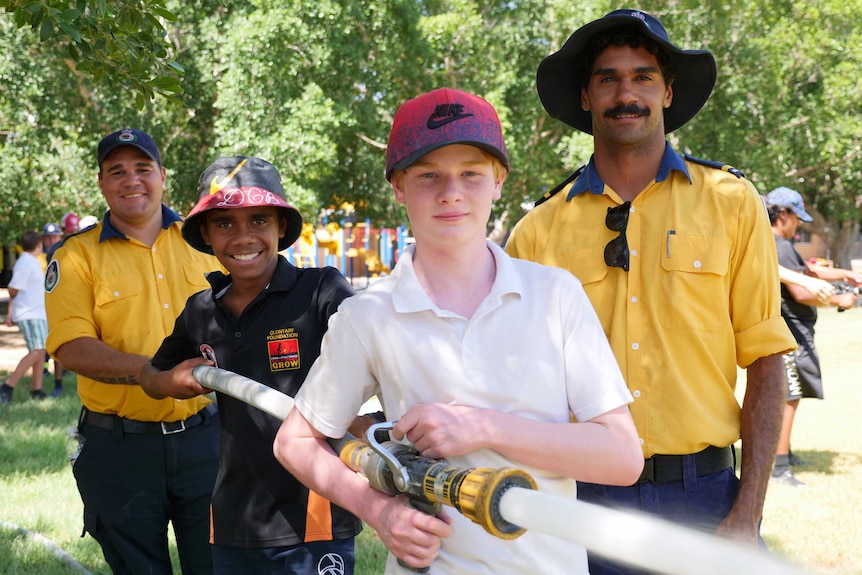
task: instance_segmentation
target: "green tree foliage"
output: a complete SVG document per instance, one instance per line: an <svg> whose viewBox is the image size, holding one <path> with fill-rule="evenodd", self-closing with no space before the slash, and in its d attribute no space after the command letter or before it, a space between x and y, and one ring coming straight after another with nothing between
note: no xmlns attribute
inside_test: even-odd
<svg viewBox="0 0 862 575"><path fill-rule="evenodd" d="M78 129L86 113L79 93L74 89L75 77L61 61L42 59L39 45L34 45L26 32L17 28L6 18L0 18L0 34L4 47L0 63L0 129L3 160L0 164L0 201L5 207L0 213L0 237L7 242L17 238L26 229L40 229L46 221L59 221L59 216L70 209L89 209L98 200L87 192L86 160L92 152L87 147L88 142Z"/></svg>
<svg viewBox="0 0 862 575"><path fill-rule="evenodd" d="M93 2L82 0L72 3L61 0L32 1L24 0L0 0L0 9L11 15L16 26L21 27L29 26L45 46L45 51L65 59L79 71L90 74L95 82L107 82L128 87L135 93L137 107L141 108L146 100L157 94L169 97L181 90L180 79L184 70L172 59L171 46L165 38L163 22L176 20L176 16L160 0L100 0Z"/></svg>
<svg viewBox="0 0 862 575"><path fill-rule="evenodd" d="M95 182L95 146L102 135L127 124L152 132L161 146L169 177L168 202L181 213L193 203L198 174L217 155L258 154L280 167L289 194L309 220L323 212L341 218L345 203L354 207L356 218L371 218L375 225L395 225L406 219L382 176L386 141L395 109L403 101L435 87L450 86L481 94L495 105L503 123L513 168L495 212L499 237L541 194L590 158L592 140L546 115L535 92L535 71L541 59L559 48L576 28L618 6L585 0L522 0L507 3L484 0L252 0L79 1L73 9L57 0L0 1L0 37L7 48L0 63L0 131L7 135L0 175L9 186L0 189L0 197L14 208L0 214L0 237L8 239L70 208L80 213L103 209ZM859 72L862 0L810 3L794 0L699 2L692 0L646 0L639 5L662 18L674 42L685 48L710 48L718 58L719 78L714 95L696 118L669 137L677 148L740 167L763 193L782 184L799 190L816 211L816 227L832 239L833 257L840 262L859 224L858 189L862 176Z"/></svg>
<svg viewBox="0 0 862 575"><path fill-rule="evenodd" d="M717 159L740 168L763 194L783 185L800 191L816 219L810 229L827 238L833 260L849 268L850 248L859 231L862 172L862 116L860 79L862 23L858 16L862 3L858 0L811 3L802 1L766 0L751 2L736 0L724 3L677 2L673 4L650 2L669 30L672 38L687 48L705 47L715 53L719 71L718 84L708 104L693 121L673 135L685 149L697 156Z"/></svg>

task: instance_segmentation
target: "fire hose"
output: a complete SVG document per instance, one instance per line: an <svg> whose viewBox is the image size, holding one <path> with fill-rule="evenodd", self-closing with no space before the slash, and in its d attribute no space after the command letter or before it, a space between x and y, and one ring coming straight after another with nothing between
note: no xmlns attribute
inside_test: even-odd
<svg viewBox="0 0 862 575"><path fill-rule="evenodd" d="M442 504L453 507L493 535L505 539L512 539L521 535L525 530L503 519L499 512L499 502L503 493L513 487L536 489L535 482L529 475L519 469L461 468L451 466L445 460L424 458L414 448L396 441L378 442L379 433L392 428L393 423L385 422L369 426L365 443L350 435L329 442L342 461L352 470L363 474L374 489L390 495L406 494L415 508L430 514L439 513ZM192 373L201 385L227 394L252 405L279 419L285 419L294 403L290 397L264 385L234 373L208 366L197 366Z"/></svg>
<svg viewBox="0 0 862 575"><path fill-rule="evenodd" d="M565 500L538 492L534 481L526 472L516 469L458 468L441 459L425 458L410 446L394 441L381 441L382 433L392 428L392 421L369 426L365 443L350 435L328 441L339 457L350 469L364 475L374 489L390 495L406 494L416 508L431 514L439 512L441 504L451 506L496 537L513 540L530 528L565 539L613 560L671 575L725 575L729 573L756 573L760 575L805 575L805 571L765 552L646 515L611 509L575 500ZM209 366L196 366L192 374L201 385L243 401L281 420L285 419L293 405L292 398L260 383L229 371Z"/></svg>

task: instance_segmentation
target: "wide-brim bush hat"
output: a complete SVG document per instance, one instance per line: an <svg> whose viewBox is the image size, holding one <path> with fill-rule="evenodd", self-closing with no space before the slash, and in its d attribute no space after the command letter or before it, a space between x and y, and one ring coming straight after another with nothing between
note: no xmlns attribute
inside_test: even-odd
<svg viewBox="0 0 862 575"><path fill-rule="evenodd" d="M590 111L582 110L581 98L586 64L585 51L598 34L621 28L637 28L658 43L666 52L670 58L674 74L672 103L664 112L665 133L672 132L685 124L703 107L713 90L717 76L716 62L711 52L704 50L683 50L671 43L664 27L658 19L642 11L631 9L621 9L610 12L600 19L590 22L574 32L559 51L546 57L540 64L537 73L537 89L541 102L549 115L585 133L592 134L592 123Z"/></svg>
<svg viewBox="0 0 862 575"><path fill-rule="evenodd" d="M285 236L279 239L278 250L283 250L291 246L300 236L303 221L300 213L295 207L288 203L280 174L272 164L259 158L248 156L219 157L201 174L198 186L198 201L186 218L182 227L182 236L191 246L204 253L213 254L212 248L205 243L200 229L201 217L207 210L267 206L279 207L288 220Z"/></svg>

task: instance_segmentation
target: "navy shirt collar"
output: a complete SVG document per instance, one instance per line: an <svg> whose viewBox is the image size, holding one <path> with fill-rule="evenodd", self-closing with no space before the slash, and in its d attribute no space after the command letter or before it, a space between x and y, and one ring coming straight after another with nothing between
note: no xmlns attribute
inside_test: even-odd
<svg viewBox="0 0 862 575"><path fill-rule="evenodd" d="M128 237L113 226L110 220L110 210L108 210L103 217L103 225L100 237L100 243L115 237L128 241ZM178 221L182 221L182 218L164 204L161 204L162 220L162 225L163 229L168 229L174 223Z"/></svg>
<svg viewBox="0 0 862 575"><path fill-rule="evenodd" d="M297 269L283 256L279 254L276 268L271 279L265 290L263 295L276 291L289 291L293 288L297 281ZM220 271L214 271L207 274L206 278L212 287L214 299L219 299L232 281L229 274L225 274ZM261 297L259 293L255 301Z"/></svg>
<svg viewBox="0 0 862 575"><path fill-rule="evenodd" d="M594 157L591 156L590 160L583 172L576 180L570 189L567 197L567 201L572 199L575 196L588 191L593 194L599 195L603 193L604 189L604 183L599 176L594 165ZM655 179L656 182L661 182L667 179L672 171L676 170L684 174L691 184L691 179L689 174L683 157L676 153L667 141L661 163Z"/></svg>

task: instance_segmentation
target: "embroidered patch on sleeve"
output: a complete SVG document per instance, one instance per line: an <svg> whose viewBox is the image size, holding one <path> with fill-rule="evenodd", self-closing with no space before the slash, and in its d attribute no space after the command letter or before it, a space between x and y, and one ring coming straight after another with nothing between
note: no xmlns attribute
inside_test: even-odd
<svg viewBox="0 0 862 575"><path fill-rule="evenodd" d="M59 262L54 258L49 264L46 270L44 286L47 293L51 293L59 283L60 275Z"/></svg>

